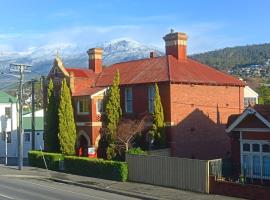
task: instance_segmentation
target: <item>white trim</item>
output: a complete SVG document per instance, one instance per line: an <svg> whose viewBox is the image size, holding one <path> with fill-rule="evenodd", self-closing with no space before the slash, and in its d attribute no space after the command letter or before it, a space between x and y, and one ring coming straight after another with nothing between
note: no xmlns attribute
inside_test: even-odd
<svg viewBox="0 0 270 200"><path fill-rule="evenodd" d="M102 126L102 122L76 122L76 126L91 126L98 127Z"/></svg>
<svg viewBox="0 0 270 200"><path fill-rule="evenodd" d="M93 99L95 97L100 96L104 96L105 93L106 95L106 93L109 88L108 86L107 88L105 88L91 95L90 98Z"/></svg>
<svg viewBox="0 0 270 200"><path fill-rule="evenodd" d="M238 131L251 132L270 132L270 128L236 128L232 130L234 131Z"/></svg>
<svg viewBox="0 0 270 200"><path fill-rule="evenodd" d="M227 129L225 129L226 132L230 132L235 129L235 127L239 124L249 115L254 115L260 120L269 128L270 128L270 123L259 113L254 109L249 107L232 123Z"/></svg>

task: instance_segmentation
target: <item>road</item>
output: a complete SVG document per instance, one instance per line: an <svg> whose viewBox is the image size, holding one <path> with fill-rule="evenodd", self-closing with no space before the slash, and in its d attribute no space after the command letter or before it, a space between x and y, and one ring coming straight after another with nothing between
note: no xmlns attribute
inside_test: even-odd
<svg viewBox="0 0 270 200"><path fill-rule="evenodd" d="M136 198L129 197L101 191L70 185L58 183L43 179L39 179L18 177L8 177L0 176L0 200L61 200L111 200L115 199L120 200L135 200Z"/></svg>

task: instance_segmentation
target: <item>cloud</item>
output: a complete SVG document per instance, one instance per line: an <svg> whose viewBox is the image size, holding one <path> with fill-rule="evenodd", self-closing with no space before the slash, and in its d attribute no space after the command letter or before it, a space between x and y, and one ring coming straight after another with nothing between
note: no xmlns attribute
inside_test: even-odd
<svg viewBox="0 0 270 200"><path fill-rule="evenodd" d="M175 31L186 32L189 38L188 43L188 50L189 54L212 50L241 43L242 38L236 38L226 34L227 25L222 23L201 22L199 23L180 24L165 25L161 24L137 25L131 23L127 24L119 24L107 26L78 26L68 27L56 30L44 32L40 32L28 30L20 33L6 34L0 34L0 40L2 45L6 45L5 49L14 49L18 51L22 51L34 46L39 46L63 43L70 43L87 46L89 48L96 44L118 38L128 37L141 42L159 47L160 49L164 49L164 42L162 37L169 32L172 27ZM151 16L148 20L157 19L162 16Z"/></svg>

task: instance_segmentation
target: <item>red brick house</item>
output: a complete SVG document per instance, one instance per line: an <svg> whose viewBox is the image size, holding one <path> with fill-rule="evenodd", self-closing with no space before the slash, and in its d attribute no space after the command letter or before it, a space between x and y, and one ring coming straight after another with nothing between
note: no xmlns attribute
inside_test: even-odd
<svg viewBox="0 0 270 200"><path fill-rule="evenodd" d="M187 45L187 35L183 33L169 33L164 37L165 43L166 55L161 57L155 57L155 53L150 53L150 57L145 59L117 63L107 67L102 66L102 49L98 48L91 49L87 52L89 56L89 65L88 69L71 68L65 68L60 58L56 58L48 77L53 79L56 84L60 84L60 80L66 76L71 88L78 136L78 146L93 146L97 147L99 138L99 131L102 125L101 117L102 109L102 101L105 91L111 84L117 70L120 72L121 102L123 113L125 117L136 117L145 112L151 113L153 110L154 84L158 82L165 117L167 141L171 148L174 156L199 158L204 159L229 156L230 152L230 141L228 136L225 132L225 126L228 117L232 114L238 114L242 112L243 106L243 93L244 83L236 78L227 74L200 63L187 57L186 51Z"/></svg>
<svg viewBox="0 0 270 200"><path fill-rule="evenodd" d="M236 173L244 175L249 178L254 179L266 180L270 180L270 105L256 105L253 107L248 107L242 114L236 115L231 115L228 120L228 123L226 131L230 134L231 142L232 162L238 166Z"/></svg>

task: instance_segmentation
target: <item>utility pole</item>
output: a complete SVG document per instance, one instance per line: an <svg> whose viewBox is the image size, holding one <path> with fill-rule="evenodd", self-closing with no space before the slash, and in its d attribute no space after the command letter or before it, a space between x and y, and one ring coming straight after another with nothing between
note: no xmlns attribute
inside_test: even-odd
<svg viewBox="0 0 270 200"><path fill-rule="evenodd" d="M32 121L32 139L31 137L32 141L32 150L35 150L35 84L36 80L32 79L31 84L32 82L32 119L31 117Z"/></svg>
<svg viewBox="0 0 270 200"><path fill-rule="evenodd" d="M23 166L23 125L22 121L23 113L23 89L24 73L26 72L30 72L31 67L30 65L22 64L10 64L10 71L13 72L19 72L20 79L19 92L19 118L18 137L18 169L21 170L22 170Z"/></svg>

